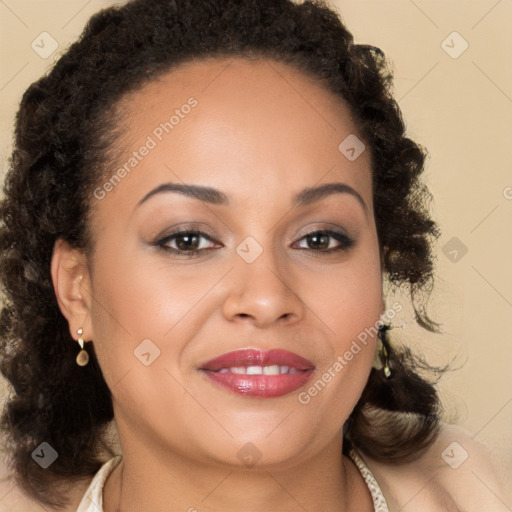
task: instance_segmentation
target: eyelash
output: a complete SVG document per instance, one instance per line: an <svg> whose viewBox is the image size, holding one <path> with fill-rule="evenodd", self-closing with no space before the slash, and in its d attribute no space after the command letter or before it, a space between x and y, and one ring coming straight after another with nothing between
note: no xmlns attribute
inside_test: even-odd
<svg viewBox="0 0 512 512"><path fill-rule="evenodd" d="M210 250L214 248L206 248L187 251L171 248L166 245L170 241L180 237L181 236L194 235L198 235L215 243L207 234L201 231L188 228L183 228L171 233L155 243L155 245L166 251L174 254L178 257L193 257L204 251ZM327 235L341 243L337 248L325 250L305 249L306 250L316 252L327 255L347 250L354 246L355 240L340 232L329 229L319 229L307 233L300 238L299 241L311 236L321 234Z"/></svg>

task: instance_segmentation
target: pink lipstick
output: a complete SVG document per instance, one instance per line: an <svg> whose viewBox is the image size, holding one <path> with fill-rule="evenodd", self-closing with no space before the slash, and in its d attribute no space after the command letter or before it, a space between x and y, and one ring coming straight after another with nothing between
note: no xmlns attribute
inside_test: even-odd
<svg viewBox="0 0 512 512"><path fill-rule="evenodd" d="M269 398L281 396L296 390L305 384L313 374L315 366L308 360L287 350L279 349L264 351L253 349L243 349L224 354L201 365L199 369L215 384L223 388L242 395L263 398Z"/></svg>

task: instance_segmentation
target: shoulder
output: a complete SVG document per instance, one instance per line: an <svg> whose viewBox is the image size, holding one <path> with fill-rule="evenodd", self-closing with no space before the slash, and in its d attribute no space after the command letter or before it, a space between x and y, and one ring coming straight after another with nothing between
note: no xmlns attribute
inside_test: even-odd
<svg viewBox="0 0 512 512"><path fill-rule="evenodd" d="M365 457L366 462L382 489L391 510L397 509L403 512L419 512L492 510L494 512L507 512L512 506L512 497L511 493L512 483L510 460L503 468L494 460L490 449L480 442L467 430L459 426L444 424L436 441L421 457L410 463L399 465L390 465Z"/></svg>
<svg viewBox="0 0 512 512"><path fill-rule="evenodd" d="M5 454L0 451L0 512L40 512L43 510L50 512L54 509L46 508L40 503L27 496L19 487L16 483L8 464ZM78 483L73 484L68 495L70 502L69 506L63 509L59 509L59 512L75 512L78 505L92 478L91 477Z"/></svg>

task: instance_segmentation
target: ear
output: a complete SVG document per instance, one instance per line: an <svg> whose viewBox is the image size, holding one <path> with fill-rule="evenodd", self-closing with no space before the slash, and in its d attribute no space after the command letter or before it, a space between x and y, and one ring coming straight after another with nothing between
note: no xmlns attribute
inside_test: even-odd
<svg viewBox="0 0 512 512"><path fill-rule="evenodd" d="M87 258L80 250L73 248L63 239L58 239L54 245L51 266L51 273L54 290L60 310L68 322L71 336L74 340L78 338L77 331L80 327L84 330L82 337L87 341L93 337L91 321L91 306L92 300L90 276L87 264Z"/></svg>

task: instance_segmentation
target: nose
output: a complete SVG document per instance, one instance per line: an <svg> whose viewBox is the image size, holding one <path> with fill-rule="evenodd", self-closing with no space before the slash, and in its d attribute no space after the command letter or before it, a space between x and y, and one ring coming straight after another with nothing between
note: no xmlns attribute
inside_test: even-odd
<svg viewBox="0 0 512 512"><path fill-rule="evenodd" d="M303 318L305 311L305 305L297 291L299 282L297 274L290 263L286 261L284 255L277 255L274 251L265 249L255 260L249 263L235 252L234 257L235 268L230 272L228 290L223 305L223 315L230 321L240 321L251 322L255 327L262 328L275 324L287 324L299 322Z"/></svg>

